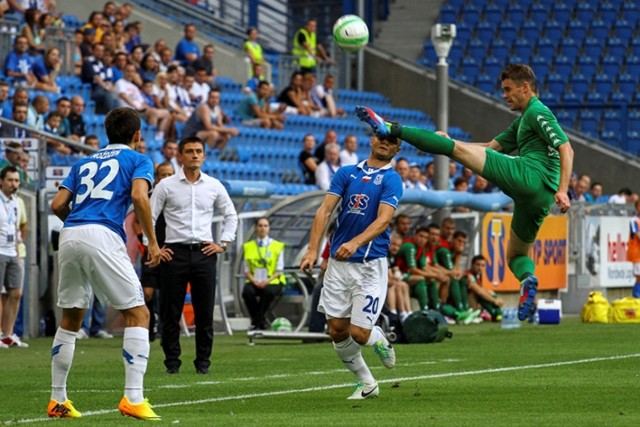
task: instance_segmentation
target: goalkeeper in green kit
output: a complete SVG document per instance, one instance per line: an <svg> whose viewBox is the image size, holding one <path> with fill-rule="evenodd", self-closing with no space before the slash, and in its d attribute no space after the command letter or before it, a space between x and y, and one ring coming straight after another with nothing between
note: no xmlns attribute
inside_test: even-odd
<svg viewBox="0 0 640 427"><path fill-rule="evenodd" d="M534 313L538 281L533 260L528 256L529 250L545 217L549 214L550 206L555 202L563 213L569 209L570 201L567 193L573 162L573 151L568 139L551 111L539 100L535 74L529 66L524 64L510 64L502 70L500 77L504 98L512 111L521 111L521 116L515 119L508 128L488 143L467 143L451 139L445 134L386 122L368 107L356 107L356 113L361 120L369 124L377 135L390 135L400 138L419 149L426 152L445 155L467 167L493 183L514 200L514 208L507 254L509 268L521 284L518 316L520 320L525 320ZM519 156L505 155L517 149Z"/></svg>

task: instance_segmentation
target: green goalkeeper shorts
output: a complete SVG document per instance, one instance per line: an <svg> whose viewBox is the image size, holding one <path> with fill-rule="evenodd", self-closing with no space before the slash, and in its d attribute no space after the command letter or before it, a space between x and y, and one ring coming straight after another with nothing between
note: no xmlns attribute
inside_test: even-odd
<svg viewBox="0 0 640 427"><path fill-rule="evenodd" d="M502 191L514 200L514 210L511 227L515 234L524 242L531 243L535 241L537 233L545 218L549 213L549 208L554 202L555 191L551 190L543 181L536 170L527 165L527 160L520 157L514 157L503 154L491 149L486 149L487 156L482 176L499 187Z"/></svg>

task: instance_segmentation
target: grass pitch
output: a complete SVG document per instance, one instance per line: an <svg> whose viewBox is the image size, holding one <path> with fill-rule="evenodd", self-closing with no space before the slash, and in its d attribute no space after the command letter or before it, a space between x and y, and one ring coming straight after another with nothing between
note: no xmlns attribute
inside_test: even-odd
<svg viewBox="0 0 640 427"><path fill-rule="evenodd" d="M342 367L330 343L302 344L297 341L277 341L259 340L255 346L248 346L245 334L215 337L211 371L208 376L196 375L192 362L194 355L194 338L182 338L183 362L180 375L164 374L163 355L158 341L152 343L151 359L145 380L146 395L165 424L192 426L502 426L640 426L640 325L606 325L582 324L577 318L565 318L560 325L526 325L516 330L501 330L499 323L452 327L454 338L439 344L396 346L398 362L394 370L385 369L370 348L363 348L364 356L381 386L380 398L356 402L346 399L356 378ZM7 425L48 425L62 423L77 426L120 426L140 421L122 417L116 409L123 392L124 372L121 355L121 339L78 341L75 358L68 384L69 397L84 416L77 420L49 420L45 412L50 394L50 338L28 340L31 348L0 350L0 397L0 423Z"/></svg>

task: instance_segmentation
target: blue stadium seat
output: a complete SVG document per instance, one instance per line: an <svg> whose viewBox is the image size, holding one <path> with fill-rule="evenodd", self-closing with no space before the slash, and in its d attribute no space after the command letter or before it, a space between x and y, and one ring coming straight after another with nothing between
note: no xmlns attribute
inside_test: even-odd
<svg viewBox="0 0 640 427"><path fill-rule="evenodd" d="M499 6L494 3L488 3L484 10L484 19L491 24L495 26L499 25L503 20L504 8Z"/></svg>
<svg viewBox="0 0 640 427"><path fill-rule="evenodd" d="M564 93L567 85L568 74L552 73L546 77L546 83L547 91L558 94Z"/></svg>
<svg viewBox="0 0 640 427"><path fill-rule="evenodd" d="M624 19L617 19L614 24L614 34L622 40L627 41L633 36L634 28L628 20Z"/></svg>
<svg viewBox="0 0 640 427"><path fill-rule="evenodd" d="M497 79L495 75L483 74L479 74L474 85L479 89L487 93L492 94L495 92L497 85Z"/></svg>
<svg viewBox="0 0 640 427"><path fill-rule="evenodd" d="M493 56L488 56L484 59L483 68L483 73L496 78L499 74L504 64L504 61L497 58Z"/></svg>
<svg viewBox="0 0 640 427"><path fill-rule="evenodd" d="M504 40L517 40L518 28L512 21L508 20L504 20L499 24L499 28L498 30L497 35Z"/></svg>
<svg viewBox="0 0 640 427"><path fill-rule="evenodd" d="M578 57L577 68L577 72L586 76L591 77L594 75L597 69L597 64L591 56L583 55Z"/></svg>
<svg viewBox="0 0 640 427"><path fill-rule="evenodd" d="M543 92L540 96L540 100L546 105L552 107L558 104L560 98L558 94L556 94L549 92Z"/></svg>
<svg viewBox="0 0 640 427"><path fill-rule="evenodd" d="M594 85L593 90L601 95L605 98L607 98L611 92L614 84L613 80L613 76L608 74L598 73L594 78Z"/></svg>
<svg viewBox="0 0 640 427"><path fill-rule="evenodd" d="M586 104L591 105L603 105L605 101L606 101L608 96L606 96L598 92L589 92L586 96Z"/></svg>
<svg viewBox="0 0 640 427"><path fill-rule="evenodd" d="M636 55L640 56L640 37L633 37L630 42L630 47L631 55Z"/></svg>
<svg viewBox="0 0 640 427"><path fill-rule="evenodd" d="M612 92L609 99L611 103L616 104L626 104L630 103L632 99L631 92L615 91L613 92Z"/></svg>
<svg viewBox="0 0 640 427"><path fill-rule="evenodd" d="M640 19L640 6L634 1L625 1L622 6L621 11L623 17L624 15L624 19L628 21L633 28L636 25Z"/></svg>
<svg viewBox="0 0 640 427"><path fill-rule="evenodd" d="M620 143L619 132L613 131L603 130L600 134L600 139L607 144L614 147L619 148L620 148L621 144Z"/></svg>
<svg viewBox="0 0 640 427"><path fill-rule="evenodd" d="M618 134L622 129L622 120L620 112L617 110L609 109L604 112L602 119L602 130L605 131L617 132Z"/></svg>
<svg viewBox="0 0 640 427"><path fill-rule="evenodd" d="M577 41L571 37L563 38L562 43L560 43L560 54L569 58L573 63L578 55L580 47Z"/></svg>
<svg viewBox="0 0 640 427"><path fill-rule="evenodd" d="M503 59L507 57L511 48L511 41L506 41L500 38L496 38L491 42L490 53L493 56L500 59Z"/></svg>
<svg viewBox="0 0 640 427"><path fill-rule="evenodd" d="M581 1L576 5L575 14L575 20L581 22L586 23L591 22L594 18L596 11L592 3L585 1Z"/></svg>
<svg viewBox="0 0 640 427"><path fill-rule="evenodd" d="M529 11L529 18L534 21L540 23L544 22L548 19L549 15L549 11L548 7L543 4L538 3L534 3L531 7Z"/></svg>
<svg viewBox="0 0 640 427"><path fill-rule="evenodd" d="M456 24L456 37L454 41L454 43L457 41L464 41L465 45L471 38L472 32L472 28L464 23L460 22Z"/></svg>
<svg viewBox="0 0 640 427"><path fill-rule="evenodd" d="M572 38L576 40L583 40L586 36L588 32L588 26L584 23L590 21L576 20L571 20L568 25L567 35Z"/></svg>
<svg viewBox="0 0 640 427"><path fill-rule="evenodd" d="M617 56L621 58L625 55L627 44L623 40L618 37L610 37L607 41L607 51L608 55Z"/></svg>
<svg viewBox="0 0 640 427"><path fill-rule="evenodd" d="M627 57L625 63L625 72L632 75L638 76L640 73L640 56L636 55L632 55L632 56Z"/></svg>
<svg viewBox="0 0 640 427"><path fill-rule="evenodd" d="M571 74L570 84L572 91L579 95L583 95L587 93L589 89L590 83L590 79L583 74Z"/></svg>
<svg viewBox="0 0 640 427"><path fill-rule="evenodd" d="M568 23L571 19L572 12L572 8L565 3L561 2L553 2L552 15L557 22L564 24Z"/></svg>
<svg viewBox="0 0 640 427"><path fill-rule="evenodd" d="M547 20L544 25L544 31L545 37L549 38L553 40L559 40L563 37L564 31L564 23L562 24L555 20Z"/></svg>
<svg viewBox="0 0 640 427"><path fill-rule="evenodd" d="M640 156L640 132L634 131L628 131L627 136L627 147L624 147L626 151L636 156Z"/></svg>
<svg viewBox="0 0 640 427"><path fill-rule="evenodd" d="M487 53L487 45L478 39L472 39L469 43L467 53L467 58L463 58L463 61L469 57L477 61L481 61Z"/></svg>
<svg viewBox="0 0 640 427"><path fill-rule="evenodd" d="M576 93L571 91L569 91L562 94L561 101L562 105L569 106L578 106L582 105L585 95L584 97L585 94Z"/></svg>
<svg viewBox="0 0 640 427"><path fill-rule="evenodd" d="M542 37L538 39L536 47L536 54L548 58L552 58L555 54L556 49L555 44L551 38L547 37Z"/></svg>
<svg viewBox="0 0 640 427"><path fill-rule="evenodd" d="M630 109L628 113L627 124L629 130L640 132L640 110L638 109Z"/></svg>
<svg viewBox="0 0 640 427"><path fill-rule="evenodd" d="M584 133L593 136L598 136L598 119L594 113L589 109L585 108L585 109L580 110L579 117L579 129Z"/></svg>
<svg viewBox="0 0 640 427"><path fill-rule="evenodd" d="M487 45L493 38L493 34L495 29L495 25L486 21L480 21L476 26L475 32L475 36L481 41Z"/></svg>
<svg viewBox="0 0 640 427"><path fill-rule="evenodd" d="M480 19L480 9L476 6L472 4L466 4L461 11L461 15L460 17L463 22L472 26L476 25Z"/></svg>
<svg viewBox="0 0 640 427"><path fill-rule="evenodd" d="M564 126L570 127L574 127L574 119L571 114L570 114L568 109L556 109L555 114L556 118L561 125Z"/></svg>
<svg viewBox="0 0 640 427"><path fill-rule="evenodd" d="M600 40L604 40L608 37L609 33L609 25L604 21L600 19L597 19L590 22L589 31L590 36Z"/></svg>
<svg viewBox="0 0 640 427"><path fill-rule="evenodd" d="M607 74L613 77L619 74L620 70L622 67L622 57L618 57L611 55L605 55L601 60L601 66L600 73Z"/></svg>
<svg viewBox="0 0 640 427"><path fill-rule="evenodd" d="M523 58L529 58L533 51L533 47L531 43L527 39L523 38L519 38L514 41L513 50L514 54Z"/></svg>
<svg viewBox="0 0 640 427"><path fill-rule="evenodd" d="M559 55L555 57L554 64L554 69L556 73L567 76L572 73L573 65L573 60L568 57L564 55Z"/></svg>
<svg viewBox="0 0 640 427"><path fill-rule="evenodd" d="M616 20L617 16L617 10L616 6L609 2L599 2L598 12L598 16L600 19L608 24L610 24Z"/></svg>
<svg viewBox="0 0 640 427"><path fill-rule="evenodd" d="M533 55L530 60L530 65L533 69L536 76L539 81L543 81L549 73L549 67L550 65L548 60L543 56L537 55Z"/></svg>
<svg viewBox="0 0 640 427"><path fill-rule="evenodd" d="M457 23L457 9L449 4L444 4L440 10L440 18L439 22L444 23Z"/></svg>
<svg viewBox="0 0 640 427"><path fill-rule="evenodd" d="M526 20L522 25L521 29L522 33L522 37L531 40L537 40L540 36L541 30L541 26L537 22L530 20Z"/></svg>
<svg viewBox="0 0 640 427"><path fill-rule="evenodd" d="M507 8L506 18L513 22L516 26L523 23L525 20L527 12L523 6L517 2L511 2Z"/></svg>

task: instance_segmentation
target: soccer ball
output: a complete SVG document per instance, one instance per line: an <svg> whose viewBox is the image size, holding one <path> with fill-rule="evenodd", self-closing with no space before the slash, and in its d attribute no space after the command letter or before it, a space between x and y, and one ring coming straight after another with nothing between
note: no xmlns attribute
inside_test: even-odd
<svg viewBox="0 0 640 427"><path fill-rule="evenodd" d="M291 332L292 330L292 325L290 321L286 318L284 317L278 317L272 322L271 327L272 331L281 332Z"/></svg>
<svg viewBox="0 0 640 427"><path fill-rule="evenodd" d="M335 23L333 27L333 38L338 47L344 51L349 52L354 52L361 49L367 45L369 38L369 31L365 22L359 16L350 14L340 17Z"/></svg>

